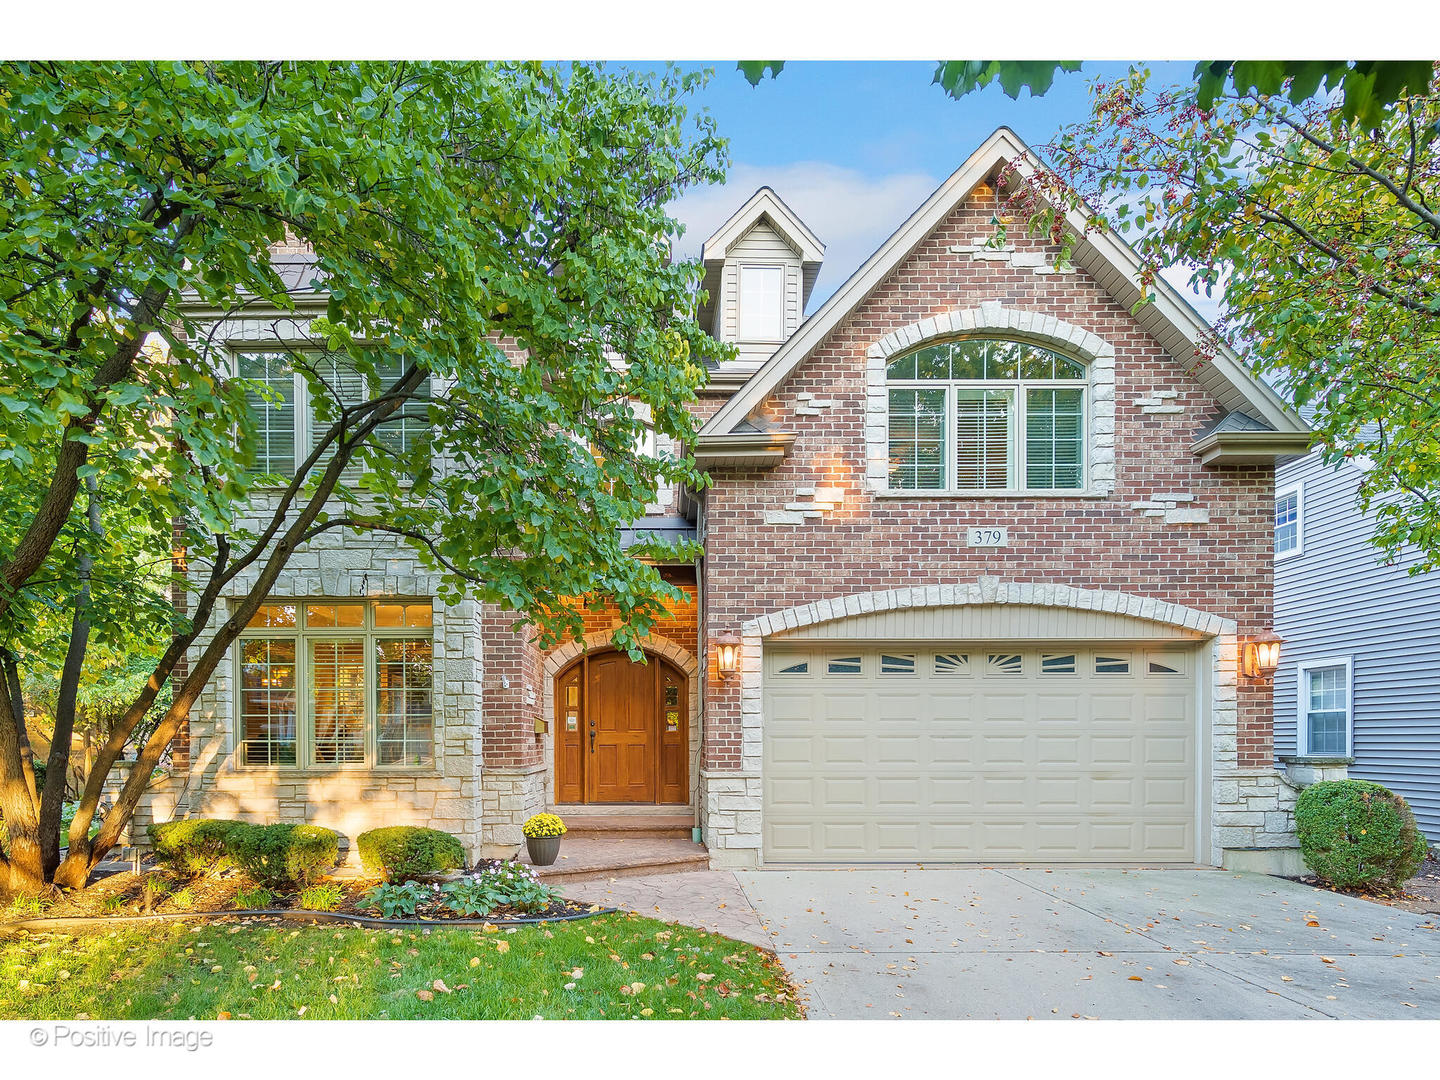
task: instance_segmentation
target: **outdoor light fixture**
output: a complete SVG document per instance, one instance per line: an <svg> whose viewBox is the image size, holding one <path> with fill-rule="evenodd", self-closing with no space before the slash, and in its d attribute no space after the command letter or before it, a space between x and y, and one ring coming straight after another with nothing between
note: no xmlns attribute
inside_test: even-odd
<svg viewBox="0 0 1440 1080"><path fill-rule="evenodd" d="M1242 667L1245 676L1252 678L1270 678L1278 667L1282 639L1272 633L1245 642L1243 650Z"/></svg>
<svg viewBox="0 0 1440 1080"><path fill-rule="evenodd" d="M741 647L741 638L733 632L724 632L715 636L717 669L722 677L729 677L739 670Z"/></svg>

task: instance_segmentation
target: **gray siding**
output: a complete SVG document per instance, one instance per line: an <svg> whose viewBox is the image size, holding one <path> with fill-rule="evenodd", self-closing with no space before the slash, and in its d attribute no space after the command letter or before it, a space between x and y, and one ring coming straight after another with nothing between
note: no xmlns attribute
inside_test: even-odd
<svg viewBox="0 0 1440 1080"><path fill-rule="evenodd" d="M1303 484L1302 553L1275 562L1275 629L1285 641L1275 683L1275 742L1277 755L1296 751L1298 664L1333 657L1350 657L1353 667L1353 777L1381 782L1406 797L1431 842L1440 842L1440 574L1409 576L1410 558L1384 567L1369 540L1373 523L1354 506L1361 472L1349 463L1332 470L1315 453L1277 470L1276 490L1298 482Z"/></svg>

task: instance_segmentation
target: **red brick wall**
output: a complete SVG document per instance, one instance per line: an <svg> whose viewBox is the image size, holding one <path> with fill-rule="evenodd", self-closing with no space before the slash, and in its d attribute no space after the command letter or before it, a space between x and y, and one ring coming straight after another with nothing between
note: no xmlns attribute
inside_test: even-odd
<svg viewBox="0 0 1440 1080"><path fill-rule="evenodd" d="M983 574L1011 581L1057 583L1150 596L1237 620L1241 637L1270 627L1273 470L1269 467L1203 468L1188 449L1197 430L1219 412L1208 393L1083 271L1073 275L1035 275L1033 271L945 250L991 232L995 198L983 195L959 208L811 354L810 359L764 404L768 417L798 438L788 459L771 471L716 473L707 497L705 583L707 635L734 629L760 614L824 598L902 586L974 581ZM1098 334L1116 349L1116 492L1105 499L876 499L865 490L866 349L884 334L935 314L992 300L1054 316ZM722 769L740 766L739 679L718 680L710 656L704 764ZM1239 692L1239 765L1261 767L1271 762L1271 715L1266 689L1241 680ZM844 489L840 507L803 525L766 525L763 511L783 509L798 487L817 483ZM1130 509L1130 504L1164 492L1190 492L1211 517L1207 525L1168 525ZM1009 525L1010 548L970 550L964 543L964 526L983 522ZM1184 413L1148 416L1131 402L1161 389L1174 390ZM818 416L795 416L796 395L804 391L836 403ZM1021 251L1042 248L1016 228L1011 237Z"/></svg>
<svg viewBox="0 0 1440 1080"><path fill-rule="evenodd" d="M698 598L694 570L690 567L661 567L660 571L663 579L680 589L686 595L684 600L670 606L668 616L657 621L651 633L669 641L698 656ZM584 635L614 628L619 622L615 608L609 604L603 604L585 612Z"/></svg>

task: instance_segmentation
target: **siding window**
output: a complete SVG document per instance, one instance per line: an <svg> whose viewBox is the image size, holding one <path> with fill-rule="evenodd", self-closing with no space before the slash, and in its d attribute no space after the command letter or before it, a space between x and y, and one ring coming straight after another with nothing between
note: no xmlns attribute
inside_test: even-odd
<svg viewBox="0 0 1440 1080"><path fill-rule="evenodd" d="M893 490L974 492L1001 491L1080 491L1086 487L1088 369L1073 358L1018 342L977 339L929 345L891 361L887 370L889 417L889 486Z"/></svg>
<svg viewBox="0 0 1440 1080"><path fill-rule="evenodd" d="M252 767L424 767L433 764L433 649L430 602L320 602L262 606L237 642L239 764Z"/></svg>
<svg viewBox="0 0 1440 1080"><path fill-rule="evenodd" d="M748 266L742 265L739 269L739 339L745 342L778 342L783 340L783 266Z"/></svg>
<svg viewBox="0 0 1440 1080"><path fill-rule="evenodd" d="M253 423L253 436L255 440L255 467L258 472L288 478L294 475L296 464L295 456L297 415L296 403L297 379L290 357L282 353L250 353L237 357L237 376L253 384L244 391Z"/></svg>
<svg viewBox="0 0 1440 1080"><path fill-rule="evenodd" d="M1351 664L1348 658L1318 661L1300 665L1298 672L1299 730L1298 751L1302 755L1351 756L1351 701L1352 695Z"/></svg>
<svg viewBox="0 0 1440 1080"><path fill-rule="evenodd" d="M1274 554L1277 559L1302 553L1303 539L1303 497L1300 485L1294 485L1277 490L1275 497L1275 517Z"/></svg>

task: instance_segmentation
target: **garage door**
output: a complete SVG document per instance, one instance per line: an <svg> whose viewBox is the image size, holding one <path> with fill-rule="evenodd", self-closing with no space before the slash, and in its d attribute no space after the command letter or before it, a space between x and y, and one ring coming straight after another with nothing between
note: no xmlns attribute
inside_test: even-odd
<svg viewBox="0 0 1440 1080"><path fill-rule="evenodd" d="M768 862L1003 861L1092 862L1193 862L1195 853L1196 761L1195 649L1054 645L1041 649L988 645L768 648L765 655L764 854Z"/></svg>

